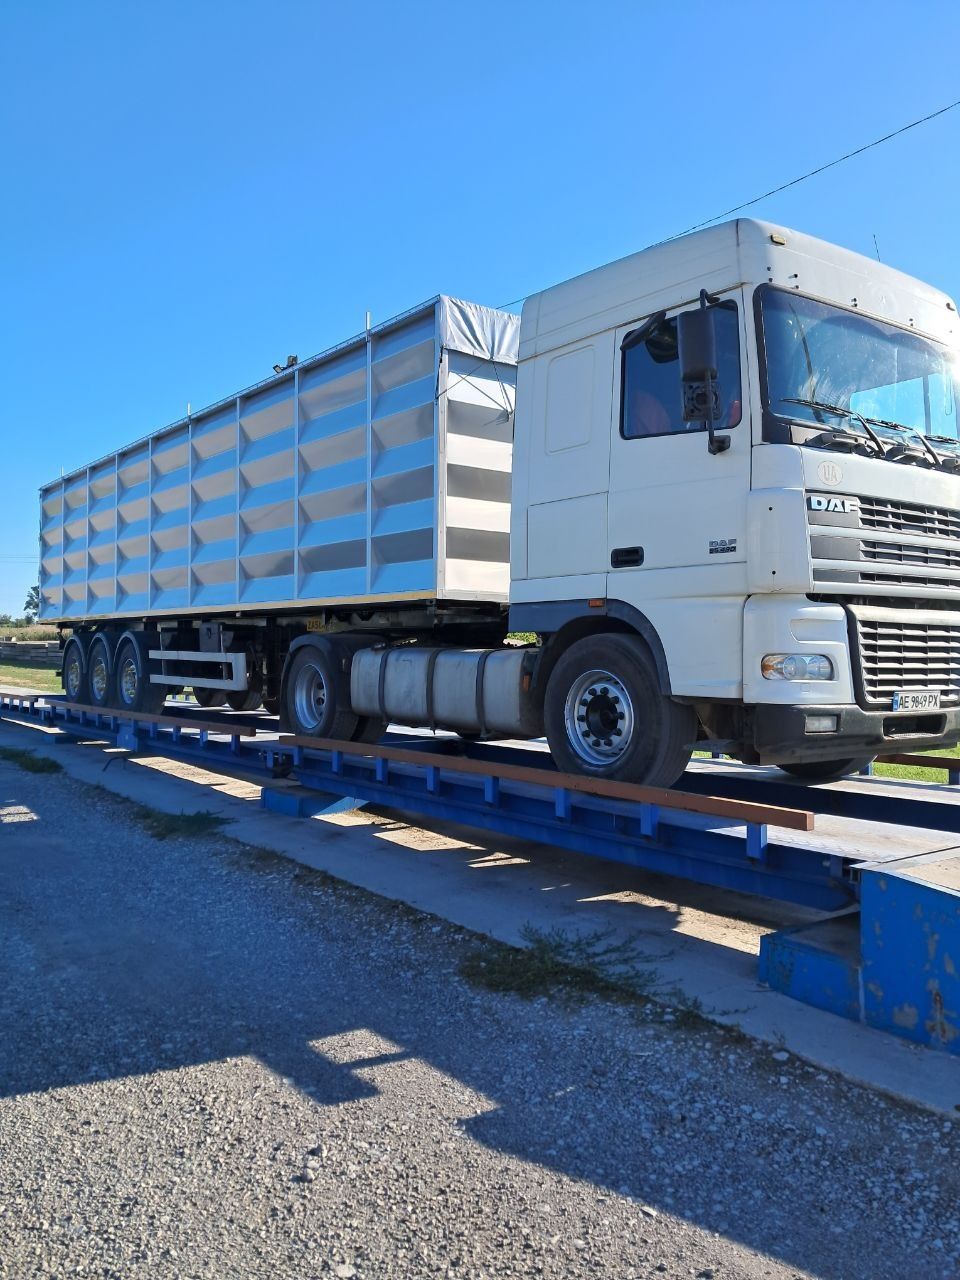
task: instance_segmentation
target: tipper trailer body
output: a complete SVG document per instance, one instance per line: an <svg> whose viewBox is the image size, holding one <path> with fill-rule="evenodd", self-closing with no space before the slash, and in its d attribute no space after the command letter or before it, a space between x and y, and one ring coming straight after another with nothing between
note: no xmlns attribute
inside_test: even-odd
<svg viewBox="0 0 960 1280"><path fill-rule="evenodd" d="M767 223L741 219L649 249L538 294L525 303L517 337L515 317L441 298L42 490L41 616L70 628L63 664L66 691L77 700L141 708L178 683L241 707L263 702L302 735L373 739L387 720L451 728L473 736L546 736L561 768L653 783L673 783L697 741L816 780L854 769L883 750L951 745L960 739L960 475L957 309L946 295L870 259ZM534 632L536 645L506 645L507 632Z"/></svg>

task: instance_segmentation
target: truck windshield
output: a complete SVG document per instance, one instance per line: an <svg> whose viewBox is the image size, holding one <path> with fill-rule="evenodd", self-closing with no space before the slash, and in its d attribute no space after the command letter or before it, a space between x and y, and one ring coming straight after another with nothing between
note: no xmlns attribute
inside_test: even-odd
<svg viewBox="0 0 960 1280"><path fill-rule="evenodd" d="M915 448L933 454L929 446L916 439L920 435L939 443L942 450L952 456L960 450L958 423L958 387L960 371L958 352L910 331L862 315L778 289L763 288L759 291L766 372L766 410L777 417L818 429L823 435L816 443L839 446L852 435L864 437L864 447L882 453L899 444L898 454L913 436ZM812 444L808 430L802 436Z"/></svg>

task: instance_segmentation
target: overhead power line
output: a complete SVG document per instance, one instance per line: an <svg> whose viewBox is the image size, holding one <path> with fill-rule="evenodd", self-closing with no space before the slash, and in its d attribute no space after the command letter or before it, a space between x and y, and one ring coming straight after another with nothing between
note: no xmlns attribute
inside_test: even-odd
<svg viewBox="0 0 960 1280"><path fill-rule="evenodd" d="M933 112L910 122L883 136L854 149L818 167L764 193L698 223L646 247L655 247L696 231L759 203L887 142L909 131L960 107L960 98ZM499 305L502 309L523 302L529 294Z"/></svg>
<svg viewBox="0 0 960 1280"><path fill-rule="evenodd" d="M752 206L768 198L791 188L844 162L885 143L960 106L959 99L923 117L910 122L888 134L884 135L781 185L710 218L696 224L668 238L673 239L700 229Z"/></svg>

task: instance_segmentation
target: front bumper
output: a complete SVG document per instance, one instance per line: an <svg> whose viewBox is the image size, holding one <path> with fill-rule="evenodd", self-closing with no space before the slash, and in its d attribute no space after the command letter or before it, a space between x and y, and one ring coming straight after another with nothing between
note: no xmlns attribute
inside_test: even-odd
<svg viewBox="0 0 960 1280"><path fill-rule="evenodd" d="M945 748L960 742L960 706L929 713L911 714L864 710L855 705L825 706L764 704L753 707L753 743L758 763L783 763L838 759ZM812 716L837 716L837 729L833 732L807 732L807 719Z"/></svg>

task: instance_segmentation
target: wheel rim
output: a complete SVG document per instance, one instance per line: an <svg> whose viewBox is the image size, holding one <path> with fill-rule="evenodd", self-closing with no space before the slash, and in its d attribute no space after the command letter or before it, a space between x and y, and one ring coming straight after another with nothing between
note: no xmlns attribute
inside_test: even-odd
<svg viewBox="0 0 960 1280"><path fill-rule="evenodd" d="M631 698L623 683L607 671L596 669L583 674L571 687L565 702L564 714L566 734L571 747L581 760L592 766L608 766L621 758L634 738L635 714Z"/></svg>
<svg viewBox="0 0 960 1280"><path fill-rule="evenodd" d="M91 664L90 682L92 696L96 702L105 702L107 693L109 675L106 660L102 653L98 652L94 657Z"/></svg>
<svg viewBox="0 0 960 1280"><path fill-rule="evenodd" d="M327 692L324 678L319 666L312 661L305 664L297 674L294 690L294 708L298 722L304 729L313 730L320 726L323 716Z"/></svg>
<svg viewBox="0 0 960 1280"><path fill-rule="evenodd" d="M64 676L65 691L70 699L74 700L78 697L82 682L82 667L79 654L73 649L65 665Z"/></svg>
<svg viewBox="0 0 960 1280"><path fill-rule="evenodd" d="M121 698L125 705L131 706L136 702L139 683L139 672L135 661L132 655L127 655L121 663L119 673L118 686Z"/></svg>

